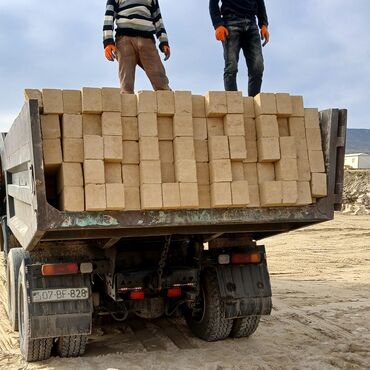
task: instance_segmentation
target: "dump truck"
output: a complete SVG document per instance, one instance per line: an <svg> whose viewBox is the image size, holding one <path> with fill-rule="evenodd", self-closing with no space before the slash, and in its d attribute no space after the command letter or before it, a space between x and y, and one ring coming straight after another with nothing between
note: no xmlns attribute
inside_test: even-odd
<svg viewBox="0 0 370 370"><path fill-rule="evenodd" d="M310 205L289 207L228 207L224 208L133 211L67 212L59 210L48 202L46 192L39 105L38 100L27 101L9 131L0 136L1 166L1 246L5 259L8 315L13 330L19 331L20 350L26 361L39 361L49 358L54 347L61 357L80 356L84 353L95 315L108 312L116 320L126 320L131 313L149 319L181 313L195 336L207 341L222 340L230 336L235 338L248 337L257 329L262 315L270 315L272 308L272 294L264 244L258 244L262 239L333 219L335 210L341 209L347 113L345 109L330 109L320 112L320 124L327 179L327 195Z"/></svg>

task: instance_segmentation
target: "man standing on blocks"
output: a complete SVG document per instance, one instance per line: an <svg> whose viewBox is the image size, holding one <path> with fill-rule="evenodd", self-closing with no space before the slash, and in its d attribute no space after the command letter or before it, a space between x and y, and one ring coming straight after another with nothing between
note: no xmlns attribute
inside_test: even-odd
<svg viewBox="0 0 370 370"><path fill-rule="evenodd" d="M261 40L264 40L263 47L269 42L268 19L264 0L210 0L209 8L213 25L216 31L216 39L223 42L225 64L224 75L224 83L226 91L238 91L236 79L237 75L240 50L242 50L246 60L249 78L248 91L248 96L254 96L260 93L264 68L264 62L262 53ZM256 23L256 15L258 19L258 26ZM221 1L221 7L218 5ZM259 25L260 33L258 27Z"/></svg>
<svg viewBox="0 0 370 370"><path fill-rule="evenodd" d="M154 90L170 90L169 83L164 67L155 44L154 35L159 39L159 48L165 55L165 60L170 59L170 49L166 32L163 22L159 5L158 0L108 0L107 2L103 32L104 36L105 57L111 62L116 58L119 64L119 75L121 87L121 93L134 93L135 74L136 66L139 65L146 73L152 85ZM116 37L114 41L113 33L116 24Z"/></svg>

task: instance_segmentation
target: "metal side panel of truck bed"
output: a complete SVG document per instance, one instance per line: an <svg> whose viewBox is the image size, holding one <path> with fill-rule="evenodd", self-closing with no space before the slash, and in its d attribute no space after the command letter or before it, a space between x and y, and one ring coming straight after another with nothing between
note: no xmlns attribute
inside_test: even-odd
<svg viewBox="0 0 370 370"><path fill-rule="evenodd" d="M264 208L240 208L150 211L61 212L47 203L46 194L39 109L37 100L31 100L24 105L20 114L13 124L8 134L2 134L0 140L0 149L6 189L8 226L22 246L31 251L39 241L96 239L100 238L108 240L106 247L123 237L180 234L195 234L210 235L226 233L247 233L255 240L283 232L332 219L335 211L340 208L343 185L343 171L347 117L347 110L331 109L320 112L325 162L328 178L328 196L319 200L314 204L307 206Z"/></svg>

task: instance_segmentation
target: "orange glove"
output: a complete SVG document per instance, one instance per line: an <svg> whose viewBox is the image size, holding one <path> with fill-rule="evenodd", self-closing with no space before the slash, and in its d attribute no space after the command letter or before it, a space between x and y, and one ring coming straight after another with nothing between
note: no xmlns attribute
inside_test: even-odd
<svg viewBox="0 0 370 370"><path fill-rule="evenodd" d="M115 45L114 44L110 44L105 47L105 56L107 60L112 61L117 58L117 49Z"/></svg>
<svg viewBox="0 0 370 370"><path fill-rule="evenodd" d="M229 32L226 27L222 26L217 27L217 28L215 32L216 39L219 41L225 41L227 37L229 34Z"/></svg>
<svg viewBox="0 0 370 370"><path fill-rule="evenodd" d="M168 45L164 45L166 46L163 46L163 52L165 55L164 61L166 61L170 58L171 54L170 47Z"/></svg>
<svg viewBox="0 0 370 370"><path fill-rule="evenodd" d="M270 35L268 29L266 25L263 25L261 29L261 40L265 40L262 46L264 47L269 41L270 37Z"/></svg>

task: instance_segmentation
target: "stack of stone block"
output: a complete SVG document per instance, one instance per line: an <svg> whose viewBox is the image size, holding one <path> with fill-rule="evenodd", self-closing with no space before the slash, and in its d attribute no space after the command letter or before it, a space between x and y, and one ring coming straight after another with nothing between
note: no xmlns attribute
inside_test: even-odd
<svg viewBox="0 0 370 370"><path fill-rule="evenodd" d="M142 91L135 94L121 95L118 88L83 88L82 91L45 89L41 91L35 90L25 90L26 99L39 99L46 185L49 201L63 211L104 211L213 208L228 207L252 207L297 206L312 204L316 198L327 196L327 188L318 109L304 109L302 97L280 93L276 94L262 93L254 98L242 96L241 92L208 92L205 96L193 95L187 91Z"/></svg>

